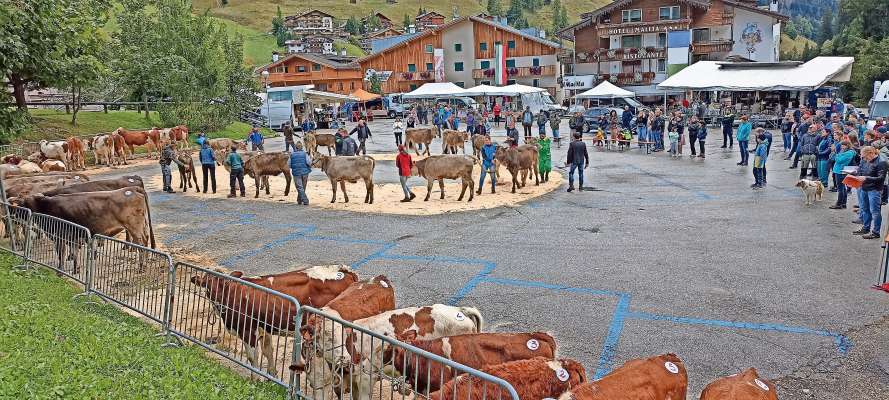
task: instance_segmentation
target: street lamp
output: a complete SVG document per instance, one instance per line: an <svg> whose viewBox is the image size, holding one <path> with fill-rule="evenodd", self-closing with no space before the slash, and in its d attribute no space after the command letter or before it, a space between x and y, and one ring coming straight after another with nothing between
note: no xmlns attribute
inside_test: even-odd
<svg viewBox="0 0 889 400"><path fill-rule="evenodd" d="M261 73L263 84L266 90L266 109L267 125L269 129L271 129L270 108L270 99L268 90L269 86L269 74L268 70L263 70Z"/></svg>

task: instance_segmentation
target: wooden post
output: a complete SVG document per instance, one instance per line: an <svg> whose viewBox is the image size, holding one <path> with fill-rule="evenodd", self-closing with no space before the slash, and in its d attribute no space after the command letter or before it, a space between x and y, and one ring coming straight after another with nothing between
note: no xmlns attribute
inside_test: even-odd
<svg viewBox="0 0 889 400"><path fill-rule="evenodd" d="M106 115L108 112L108 108L107 103L105 104L103 104L103 110Z"/></svg>

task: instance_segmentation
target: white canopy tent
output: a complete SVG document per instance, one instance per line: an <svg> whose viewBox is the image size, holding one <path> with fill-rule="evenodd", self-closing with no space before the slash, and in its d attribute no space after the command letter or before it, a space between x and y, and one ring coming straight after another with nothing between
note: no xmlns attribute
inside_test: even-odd
<svg viewBox="0 0 889 400"><path fill-rule="evenodd" d="M479 85L465 90L463 95L471 97L488 96L509 96L514 95L514 92L507 90L503 87L492 86L488 85Z"/></svg>
<svg viewBox="0 0 889 400"><path fill-rule="evenodd" d="M407 99L420 99L441 98L445 98L466 96L466 90L450 82L446 82L442 83L427 83L412 91L401 96Z"/></svg>
<svg viewBox="0 0 889 400"><path fill-rule="evenodd" d="M725 91L813 91L828 82L847 82L850 78L854 57L817 57L805 63L732 63L709 61L700 61L681 70L656 86L660 90Z"/></svg>
<svg viewBox="0 0 889 400"><path fill-rule="evenodd" d="M511 94L505 96L515 96L528 95L526 94L545 92L546 89L529 86L525 85L517 84L513 84L500 88Z"/></svg>
<svg viewBox="0 0 889 400"><path fill-rule="evenodd" d="M627 98L631 98L635 96L634 92L629 91L618 87L606 80L595 87L577 95L575 97L579 99L604 99Z"/></svg>

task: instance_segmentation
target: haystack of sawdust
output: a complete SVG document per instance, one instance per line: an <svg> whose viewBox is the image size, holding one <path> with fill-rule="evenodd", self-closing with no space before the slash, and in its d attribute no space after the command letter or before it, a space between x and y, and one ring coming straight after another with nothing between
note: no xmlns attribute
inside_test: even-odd
<svg viewBox="0 0 889 400"><path fill-rule="evenodd" d="M498 183L507 183L497 186L497 194L490 194L490 185L488 180L481 196L476 196L471 202L467 202L469 194L468 189L463 201L457 201L461 187L460 181L445 180L445 198L441 200L438 183L434 182L429 202L423 201L427 191L425 178L412 177L409 182L411 189L418 197L412 202L406 203L399 202L404 196L400 185L396 183L375 184L374 193L374 204L363 204L366 191L362 181L352 184L347 183L346 187L350 203L344 203L343 195L338 184L337 203L329 203L332 197L330 181L324 180L313 180L308 182L307 193L312 207L370 213L412 215L433 215L445 213L478 210L506 206L514 206L554 190L561 185L562 175L556 171L550 172L550 181L535 187L532 175L525 187L517 190L515 194L511 193L511 175L502 166ZM284 176L270 177L270 196L261 191L259 198L254 199L255 189L253 180L248 177L245 181L247 192L247 198L228 199L235 201L263 201L296 204L296 191L292 183L289 197L284 197L285 181ZM218 189L216 194L196 192L193 187L184 195L206 198L214 198L225 199L229 192L228 172L219 166L216 170ZM162 185L162 177L158 175L146 181L146 186L151 190L159 190ZM474 171L473 180L477 185L480 170L477 166ZM179 177L174 176L174 185L179 184Z"/></svg>

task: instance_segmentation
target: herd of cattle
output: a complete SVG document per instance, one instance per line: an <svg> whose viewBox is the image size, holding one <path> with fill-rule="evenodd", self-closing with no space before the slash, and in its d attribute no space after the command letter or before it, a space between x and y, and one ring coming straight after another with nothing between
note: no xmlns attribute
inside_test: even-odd
<svg viewBox="0 0 889 400"><path fill-rule="evenodd" d="M249 362L260 369L260 351L270 373L275 373L275 356L270 337L298 330L302 340L302 355L289 369L304 373L312 399L333 398L361 400L378 399L384 385L392 385L390 379L401 383L388 387L409 399L412 394L434 400L457 399L509 399L508 393L497 385L468 374L462 374L447 365L361 331L346 327L330 317L348 321L380 336L397 340L438 356L481 371L509 382L522 400L558 399L563 400L678 400L686 398L688 379L685 365L675 354L667 354L630 361L599 380L589 381L583 366L577 361L557 357L557 341L549 334L541 332L517 333L484 332L484 320L479 309L438 304L396 309L395 287L384 275L364 281L348 266L320 266L268 276L246 277L239 271L230 272L232 276L293 297L301 303L320 308L321 313L304 313L301 321L295 321L296 310L277 306L267 298L268 293L216 275L192 276L191 282L204 290L225 327L243 341ZM701 400L756 400L777 399L775 386L751 369L710 383L701 394Z"/></svg>

